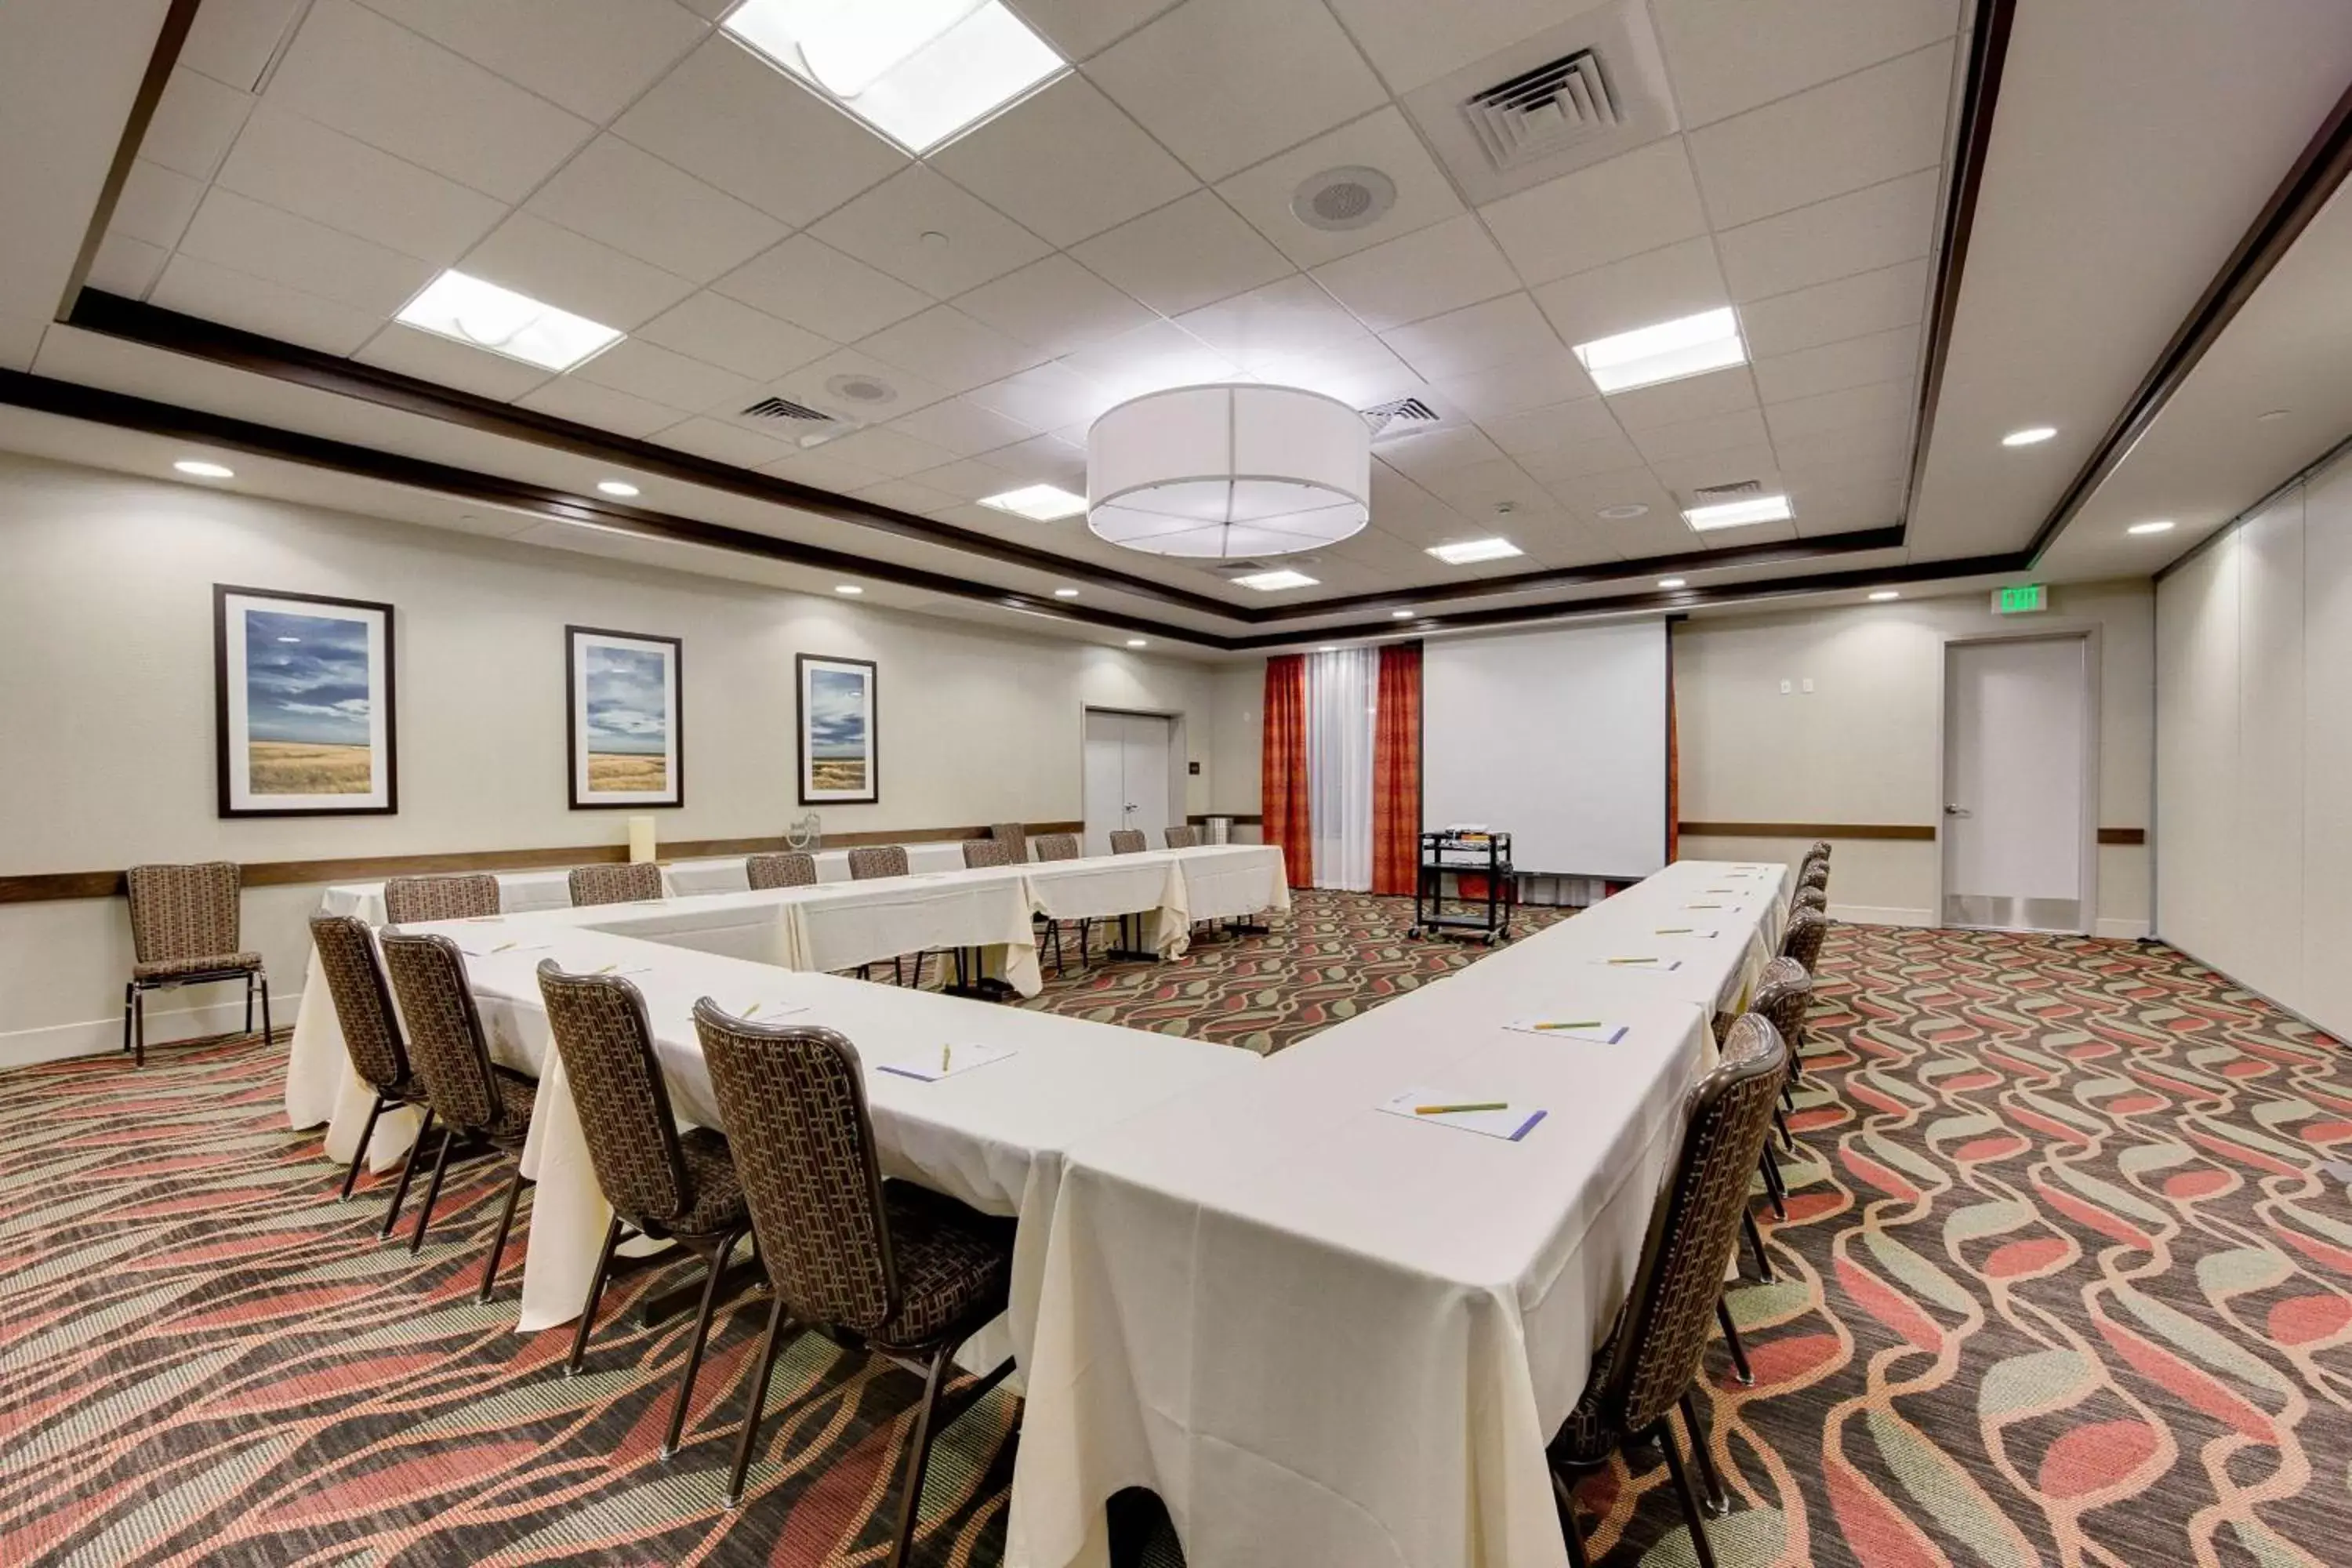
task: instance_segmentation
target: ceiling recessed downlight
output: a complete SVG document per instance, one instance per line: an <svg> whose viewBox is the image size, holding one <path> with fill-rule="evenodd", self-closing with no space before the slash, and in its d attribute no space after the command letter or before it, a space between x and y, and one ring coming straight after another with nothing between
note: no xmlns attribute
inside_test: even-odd
<svg viewBox="0 0 2352 1568"><path fill-rule="evenodd" d="M605 495L619 498L629 498L637 496L641 491L635 485L617 479L607 479L598 482L596 489Z"/></svg>
<svg viewBox="0 0 2352 1568"><path fill-rule="evenodd" d="M1054 590L1054 597L1064 599L1074 599L1079 596L1080 590L1074 587L1063 587Z"/></svg>
<svg viewBox="0 0 2352 1568"><path fill-rule="evenodd" d="M1659 580L1658 586L1664 590L1677 590L1686 586L1686 580L1680 577L1667 577Z"/></svg>
<svg viewBox="0 0 2352 1568"><path fill-rule="evenodd" d="M1699 531L1789 520L1793 510L1786 495L1752 497L1744 500L1686 509L1682 515L1691 528Z"/></svg>
<svg viewBox="0 0 2352 1568"><path fill-rule="evenodd" d="M2171 531L2177 524L2171 520L2154 520L2128 525L2126 532L2135 535L2149 535L2161 533Z"/></svg>
<svg viewBox="0 0 2352 1568"><path fill-rule="evenodd" d="M1900 595L1899 591L1890 589L1872 592L1867 597L1874 602L1886 602L1899 599Z"/></svg>
<svg viewBox="0 0 2352 1568"><path fill-rule="evenodd" d="M1127 639L1126 646L1130 648L1141 648L1148 646L1147 639L1138 637Z"/></svg>
<svg viewBox="0 0 2352 1568"><path fill-rule="evenodd" d="M1412 618L1418 613L1409 608L1391 611L1391 618L1400 620Z"/></svg>
<svg viewBox="0 0 2352 1568"><path fill-rule="evenodd" d="M2014 447L2039 444L2053 439L2057 433L2055 427L2038 426L2014 430L2002 437L2002 445Z"/></svg>
<svg viewBox="0 0 2352 1568"><path fill-rule="evenodd" d="M1287 569L1278 569L1270 571L1247 574L1231 579L1236 585L1262 592L1272 592L1318 584L1318 580L1302 573Z"/></svg>
<svg viewBox="0 0 2352 1568"><path fill-rule="evenodd" d="M173 462L175 471L193 477L217 479L234 479L234 471L226 466L205 460L186 459Z"/></svg>
<svg viewBox="0 0 2352 1568"><path fill-rule="evenodd" d="M442 273L397 314L396 320L407 325L551 371L568 371L624 337L621 331L452 268Z"/></svg>
<svg viewBox="0 0 2352 1568"><path fill-rule="evenodd" d="M1508 558L1523 554L1522 550L1505 538L1495 537L1476 540L1451 542L1428 548L1426 552L1449 564L1461 565Z"/></svg>
<svg viewBox="0 0 2352 1568"><path fill-rule="evenodd" d="M721 24L726 31L911 154L919 154L1069 68L1066 60L998 0L745 0Z"/></svg>
<svg viewBox="0 0 2352 1568"><path fill-rule="evenodd" d="M1601 393L1612 393L1689 376L1746 363L1748 356L1733 310L1725 308L1653 325L1575 345L1573 352Z"/></svg>
<svg viewBox="0 0 2352 1568"><path fill-rule="evenodd" d="M862 586L855 584L837 584L834 590L837 595L852 596L862 595L865 590Z"/></svg>
<svg viewBox="0 0 2352 1568"><path fill-rule="evenodd" d="M1042 521L1058 521L1083 513L1087 508L1085 498L1049 484L1036 484L982 499L981 505Z"/></svg>
<svg viewBox="0 0 2352 1568"><path fill-rule="evenodd" d="M1647 514L1649 509L1646 505L1638 503L1626 503L1601 508L1596 514L1601 519L1612 521L1623 521L1640 518Z"/></svg>

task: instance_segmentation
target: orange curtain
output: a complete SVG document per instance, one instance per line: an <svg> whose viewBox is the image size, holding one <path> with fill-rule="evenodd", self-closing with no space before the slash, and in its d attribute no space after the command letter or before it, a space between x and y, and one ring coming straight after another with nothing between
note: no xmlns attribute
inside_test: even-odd
<svg viewBox="0 0 2352 1568"><path fill-rule="evenodd" d="M1415 889L1421 826L1422 648L1416 644L1382 647L1380 657L1373 773L1373 865L1371 891L1376 894L1411 895Z"/></svg>
<svg viewBox="0 0 2352 1568"><path fill-rule="evenodd" d="M1289 886L1301 888L1313 886L1307 742L1307 665L1303 655L1282 655L1268 658L1265 686L1261 812L1264 841L1282 847Z"/></svg>

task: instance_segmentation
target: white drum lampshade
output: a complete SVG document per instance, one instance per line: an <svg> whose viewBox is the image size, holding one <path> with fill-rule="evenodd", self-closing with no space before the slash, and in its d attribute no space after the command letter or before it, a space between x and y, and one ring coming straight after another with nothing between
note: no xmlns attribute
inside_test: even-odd
<svg viewBox="0 0 2352 1568"><path fill-rule="evenodd" d="M1105 541L1149 553L1213 559L1271 556L1328 546L1362 530L1370 517L1370 430L1360 413L1342 401L1311 391L1252 384L1191 385L1147 395L1113 408L1097 418L1088 433L1088 524Z"/></svg>

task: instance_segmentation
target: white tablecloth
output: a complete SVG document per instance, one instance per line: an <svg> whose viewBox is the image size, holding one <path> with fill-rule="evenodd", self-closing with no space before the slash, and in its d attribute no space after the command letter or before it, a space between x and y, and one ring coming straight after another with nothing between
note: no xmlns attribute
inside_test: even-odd
<svg viewBox="0 0 2352 1568"><path fill-rule="evenodd" d="M666 886L674 896L749 890L746 857L740 856L672 862L664 867ZM961 840L934 840L905 844L911 873L961 870L964 865ZM816 850L814 857L820 883L849 882L848 849Z"/></svg>
<svg viewBox="0 0 2352 1568"><path fill-rule="evenodd" d="M1183 916L1187 921L1240 918L1265 912L1287 912L1291 906L1285 860L1279 845L1222 845L1159 852L1172 856L1182 868L1185 881Z"/></svg>

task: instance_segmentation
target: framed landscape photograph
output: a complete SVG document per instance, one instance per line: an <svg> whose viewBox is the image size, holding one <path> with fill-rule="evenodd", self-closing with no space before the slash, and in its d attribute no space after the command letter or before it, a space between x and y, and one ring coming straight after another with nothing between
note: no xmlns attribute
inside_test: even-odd
<svg viewBox="0 0 2352 1568"><path fill-rule="evenodd" d="M873 803L878 800L877 667L873 661L832 658L803 654L796 656L799 701L800 805Z"/></svg>
<svg viewBox="0 0 2352 1568"><path fill-rule="evenodd" d="M571 626L566 627L570 804L573 809L677 805L683 804L681 641L673 637Z"/></svg>
<svg viewBox="0 0 2352 1568"><path fill-rule="evenodd" d="M394 673L394 606L384 604L215 584L217 810L222 817L394 813L397 810Z"/></svg>

